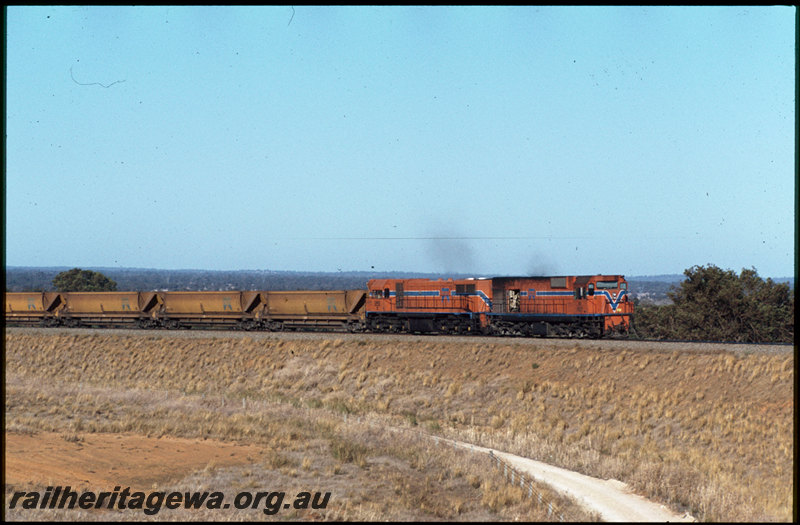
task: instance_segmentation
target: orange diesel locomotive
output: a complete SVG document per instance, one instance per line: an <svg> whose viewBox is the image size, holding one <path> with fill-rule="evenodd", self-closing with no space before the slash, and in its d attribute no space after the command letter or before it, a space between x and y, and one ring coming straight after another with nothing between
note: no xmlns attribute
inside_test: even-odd
<svg viewBox="0 0 800 525"><path fill-rule="evenodd" d="M398 332L480 333L494 335L600 337L629 331L634 304L629 301L626 281L620 275L596 275L592 276L529 277L498 277L482 279L435 280L421 279L378 279L369 281L365 316L367 330Z"/></svg>

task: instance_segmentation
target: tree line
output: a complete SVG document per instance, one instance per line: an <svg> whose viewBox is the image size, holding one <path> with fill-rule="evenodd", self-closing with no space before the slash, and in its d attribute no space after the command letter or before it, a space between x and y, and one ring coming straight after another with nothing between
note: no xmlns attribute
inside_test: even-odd
<svg viewBox="0 0 800 525"><path fill-rule="evenodd" d="M685 280L666 294L673 304L661 305L637 304L634 317L635 336L648 339L697 340L743 342L773 342L792 343L794 339L794 289L785 283L776 283L771 278L761 279L754 268L742 270L740 274L710 264L706 266L695 266L684 271ZM329 289L355 289L363 287L369 278L376 277L364 272L348 272L341 274L268 273L255 278L247 272L232 272L225 276L229 283L224 287L219 287L219 281L209 276L209 272L187 271L186 277L176 289L196 290L245 289L281 290L294 289L320 290ZM48 288L63 292L76 291L117 291L117 282L99 272L74 268L57 274ZM123 289L157 289L161 286L127 286ZM247 286L240 280L246 276ZM169 285L170 279L167 275L165 285Z"/></svg>
<svg viewBox="0 0 800 525"><path fill-rule="evenodd" d="M427 273L347 271L335 272L317 272L250 270L229 271L136 269L118 268L93 268L117 284L116 290L161 291L219 291L242 290L329 290L364 289L368 280L375 278L399 278L412 277L427 278L454 277L458 276ZM84 278L90 279L88 274L91 270L60 268L6 268L6 292L48 291L69 291L54 285L54 279L60 274L66 273L87 272Z"/></svg>
<svg viewBox="0 0 800 525"><path fill-rule="evenodd" d="M661 339L723 341L750 343L792 343L794 339L794 290L785 283L776 283L771 278L761 279L754 268L744 269L737 275L733 270L723 270L711 264L704 266L695 266L684 271L685 279L667 294L673 303L666 305L636 305L634 326L637 336L644 338Z"/></svg>

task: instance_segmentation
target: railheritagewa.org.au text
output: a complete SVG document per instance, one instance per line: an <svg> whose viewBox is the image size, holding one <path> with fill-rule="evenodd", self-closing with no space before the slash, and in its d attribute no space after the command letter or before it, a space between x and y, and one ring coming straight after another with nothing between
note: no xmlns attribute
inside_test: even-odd
<svg viewBox="0 0 800 525"><path fill-rule="evenodd" d="M45 491L16 491L11 495L8 508L28 510L39 509L127 509L140 510L147 515L155 515L163 509L239 509L260 509L265 515L273 515L283 510L326 509L330 499L331 492L300 492L293 496L281 491L246 491L237 493L231 500L221 491L160 491L142 492L116 486L113 491L77 491L68 486L47 487Z"/></svg>

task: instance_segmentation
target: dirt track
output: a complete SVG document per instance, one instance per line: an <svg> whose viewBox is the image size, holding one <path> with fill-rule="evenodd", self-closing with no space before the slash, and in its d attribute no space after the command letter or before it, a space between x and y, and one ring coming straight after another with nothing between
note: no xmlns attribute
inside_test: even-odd
<svg viewBox="0 0 800 525"><path fill-rule="evenodd" d="M526 458L487 448L456 441L459 446L478 452L495 455L518 471L528 474L538 481L543 482L559 492L572 498L589 511L598 513L603 520L611 522L690 522L695 521L691 516L675 514L664 506L652 502L632 492L625 483L615 480L602 480Z"/></svg>

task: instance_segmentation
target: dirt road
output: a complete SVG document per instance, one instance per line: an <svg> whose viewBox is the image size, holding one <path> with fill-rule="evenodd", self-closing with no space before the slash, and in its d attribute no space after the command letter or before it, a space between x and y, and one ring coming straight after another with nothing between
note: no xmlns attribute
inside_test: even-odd
<svg viewBox="0 0 800 525"><path fill-rule="evenodd" d="M695 519L688 514L682 515L676 514L664 506L650 501L633 493L625 483L615 480L602 480L522 457L491 449L462 442L453 442L457 445L478 452L489 454L490 452L517 470L531 476L536 480L548 485L557 491L572 498L588 510L599 514L604 521L617 522L691 522Z"/></svg>

